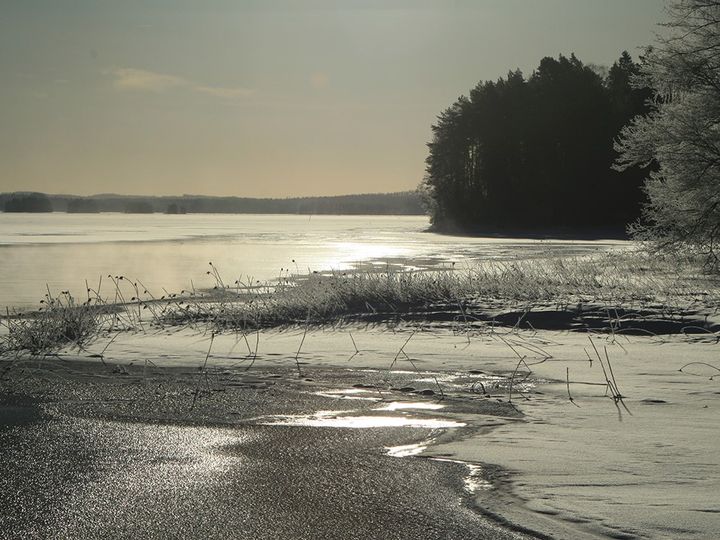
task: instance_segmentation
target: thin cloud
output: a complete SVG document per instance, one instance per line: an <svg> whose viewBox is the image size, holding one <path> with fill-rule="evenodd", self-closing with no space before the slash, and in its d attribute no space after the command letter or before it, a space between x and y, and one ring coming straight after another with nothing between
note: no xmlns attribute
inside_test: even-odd
<svg viewBox="0 0 720 540"><path fill-rule="evenodd" d="M185 78L173 75L132 68L116 68L108 72L113 78L113 86L120 90L139 91L157 93L162 93L174 89L182 88L197 93L227 99L246 98L253 94L254 90L242 87L224 87L201 84Z"/></svg>
<svg viewBox="0 0 720 540"><path fill-rule="evenodd" d="M130 68L120 68L110 71L114 78L113 84L117 89L127 90L146 91L158 93L174 88L186 86L190 84L187 80L180 77L143 70Z"/></svg>

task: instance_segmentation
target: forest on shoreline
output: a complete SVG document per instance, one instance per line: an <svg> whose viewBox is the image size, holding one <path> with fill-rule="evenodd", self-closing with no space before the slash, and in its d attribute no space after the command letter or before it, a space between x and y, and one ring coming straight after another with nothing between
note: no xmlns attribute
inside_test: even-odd
<svg viewBox="0 0 720 540"><path fill-rule="evenodd" d="M442 231L511 230L519 229L541 231L558 228L580 230L607 228L620 230L639 217L645 197L642 186L648 170L637 166L621 172L612 169L617 154L612 145L622 129L634 116L648 113L650 90L633 88L631 81L639 72L639 67L626 51L610 68L585 65L575 55L543 58L535 71L527 78L518 70L509 72L506 78L480 83L441 113L433 126L425 177L420 189L424 193L434 229Z"/></svg>
<svg viewBox="0 0 720 540"><path fill-rule="evenodd" d="M0 208L7 212L49 212L90 213L106 212L182 214L191 213L295 214L402 215L421 215L426 213L420 196L417 192L346 195L322 197L305 197L278 199L264 198L218 197L188 195L178 196L131 196L108 194L81 197L70 195L53 195L29 192L0 193Z"/></svg>

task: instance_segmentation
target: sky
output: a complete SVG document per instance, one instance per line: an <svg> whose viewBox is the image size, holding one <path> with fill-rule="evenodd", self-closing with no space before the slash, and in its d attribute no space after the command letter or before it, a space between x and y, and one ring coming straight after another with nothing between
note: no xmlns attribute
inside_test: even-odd
<svg viewBox="0 0 720 540"><path fill-rule="evenodd" d="M665 14L661 0L143 0L2 0L0 7L0 192L21 190L84 195L102 193L153 195L190 194L277 197L401 191L414 189L422 179L431 126L438 114L482 80L494 80L519 67L528 76L544 56L575 53L582 62L610 66L625 48L636 58L642 47L651 43Z"/></svg>

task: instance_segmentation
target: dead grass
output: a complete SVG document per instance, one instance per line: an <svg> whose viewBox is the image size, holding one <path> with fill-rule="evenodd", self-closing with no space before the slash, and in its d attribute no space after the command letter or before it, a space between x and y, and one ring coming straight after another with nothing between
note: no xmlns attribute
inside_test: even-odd
<svg viewBox="0 0 720 540"><path fill-rule="evenodd" d="M103 307L85 303L79 305L69 293L63 293L54 299L47 295L40 309L23 317L12 317L8 313L4 323L8 332L0 344L0 352L5 353L24 351L35 354L52 352L68 345L73 345L81 348L95 337L100 327L100 322L103 316Z"/></svg>
<svg viewBox="0 0 720 540"><path fill-rule="evenodd" d="M593 304L606 310L609 331L614 332L622 321L616 310L621 307L628 311L649 306L668 317L699 308L716 313L720 304L720 282L717 276L703 273L700 260L652 257L638 251L618 251L591 256L487 263L432 271L372 271L315 273L304 276L287 276L273 283L244 283L239 280L228 286L213 265L208 273L216 280L212 291L187 291L155 297L141 283L118 276L107 276L112 288L108 295L101 295L102 280L96 289L87 288L87 300L79 304L67 291L54 298L49 292L40 310L27 314L9 314L3 323L6 331L0 342L0 353L24 352L46 354L68 346L81 348L100 335L125 330L145 330L152 327L189 326L213 332L233 330L245 333L266 328L299 325L334 325L344 321L363 320L381 321L413 315L420 319L438 311L448 313L464 326L476 321L481 310L488 308L527 311L542 305L553 305L560 310L581 304Z"/></svg>
<svg viewBox="0 0 720 540"><path fill-rule="evenodd" d="M714 276L703 274L698 263L692 260L668 260L633 252L607 254L591 257L489 263L461 268L449 268L437 271L332 272L285 279L276 284L254 289L225 286L218 276L214 295L201 301L186 296L172 301L157 317L161 324L185 324L206 323L216 330L252 330L279 326L309 324L331 324L373 314L397 315L441 309L457 311L462 318L469 318L476 307L530 308L542 304L553 304L561 309L580 303L591 303L615 309L621 306L651 306L668 312L685 311L700 306L716 309L720 304L720 281Z"/></svg>
<svg viewBox="0 0 720 540"><path fill-rule="evenodd" d="M50 354L67 347L84 350L86 346L101 335L123 330L135 330L144 328L141 309L141 301L134 296L128 303L123 293L121 283L124 278L108 276L113 286L113 292L107 297L101 296L102 278L95 290L86 284L87 294L86 300L80 302L66 290L55 296L49 289L37 310L25 313L12 313L8 310L5 317L0 322L4 331L0 338L0 355L27 353L34 355ZM138 290L138 284L132 284L134 291Z"/></svg>

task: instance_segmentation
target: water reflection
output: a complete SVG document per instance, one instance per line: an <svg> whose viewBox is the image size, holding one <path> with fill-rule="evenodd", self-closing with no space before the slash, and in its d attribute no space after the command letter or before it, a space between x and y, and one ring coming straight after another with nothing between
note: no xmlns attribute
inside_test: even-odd
<svg viewBox="0 0 720 540"><path fill-rule="evenodd" d="M403 427L409 427L435 429L462 427L467 424L445 419L418 418L409 416L371 415L353 415L351 411L319 411L310 415L283 415L271 417L268 421L263 422L264 425L273 425L319 427L342 428L375 428L386 427L390 428Z"/></svg>
<svg viewBox="0 0 720 540"><path fill-rule="evenodd" d="M375 410L388 411L392 411L412 409L429 410L437 410L446 407L442 404L437 403L415 402L392 402L384 406L378 408Z"/></svg>
<svg viewBox="0 0 720 540"><path fill-rule="evenodd" d="M427 449L428 445L433 441L425 441L425 442L413 444L403 445L391 447L386 447L387 454L392 457L406 457L415 456L420 454Z"/></svg>
<svg viewBox="0 0 720 540"><path fill-rule="evenodd" d="M377 396L377 392L373 392L363 389L352 388L350 389L343 389L331 390L319 392L315 392L315 395L337 399L350 399L354 400L377 401L381 400L382 398Z"/></svg>
<svg viewBox="0 0 720 540"><path fill-rule="evenodd" d="M458 460L443 458L430 458L435 461L454 463L463 465L468 468L468 473L464 480L464 489L470 493L474 493L480 490L487 490L492 488L492 484L484 478L482 473L483 469L480 465Z"/></svg>

